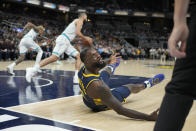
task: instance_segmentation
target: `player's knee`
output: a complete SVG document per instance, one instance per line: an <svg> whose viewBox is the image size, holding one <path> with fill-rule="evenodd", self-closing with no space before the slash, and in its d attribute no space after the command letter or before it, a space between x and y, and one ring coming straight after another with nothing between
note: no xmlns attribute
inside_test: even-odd
<svg viewBox="0 0 196 131"><path fill-rule="evenodd" d="M138 93L144 89L145 89L143 85L139 85L136 87L131 88L134 90L131 90L133 94L134 93Z"/></svg>
<svg viewBox="0 0 196 131"><path fill-rule="evenodd" d="M132 93L139 93L141 91L138 89L134 89L133 88Z"/></svg>
<svg viewBox="0 0 196 131"><path fill-rule="evenodd" d="M43 55L43 50L42 49L39 51L41 55L42 53Z"/></svg>
<svg viewBox="0 0 196 131"><path fill-rule="evenodd" d="M20 59L23 60L25 59L25 55L23 54L24 55L20 55Z"/></svg>
<svg viewBox="0 0 196 131"><path fill-rule="evenodd" d="M78 60L80 60L80 54L79 53L74 57Z"/></svg>
<svg viewBox="0 0 196 131"><path fill-rule="evenodd" d="M52 61L54 62L58 60L58 57L56 55L52 55L51 58Z"/></svg>
<svg viewBox="0 0 196 131"><path fill-rule="evenodd" d="M43 50L40 48L38 51L38 53L43 54Z"/></svg>

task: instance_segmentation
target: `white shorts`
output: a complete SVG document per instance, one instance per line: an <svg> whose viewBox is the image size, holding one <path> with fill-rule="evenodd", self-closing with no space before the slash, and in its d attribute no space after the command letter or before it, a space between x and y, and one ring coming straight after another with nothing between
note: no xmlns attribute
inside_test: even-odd
<svg viewBox="0 0 196 131"><path fill-rule="evenodd" d="M20 54L25 54L26 53L28 49L32 49L36 51L41 50L40 46L36 43L35 43L33 39L29 37L24 37L26 38L22 38L22 40L20 42L19 46L19 50Z"/></svg>
<svg viewBox="0 0 196 131"><path fill-rule="evenodd" d="M59 57L64 53L68 54L67 55L75 57L79 53L70 43L70 42L65 36L61 35L59 36L58 36L56 40L56 44L53 50L52 54L57 55L55 56Z"/></svg>

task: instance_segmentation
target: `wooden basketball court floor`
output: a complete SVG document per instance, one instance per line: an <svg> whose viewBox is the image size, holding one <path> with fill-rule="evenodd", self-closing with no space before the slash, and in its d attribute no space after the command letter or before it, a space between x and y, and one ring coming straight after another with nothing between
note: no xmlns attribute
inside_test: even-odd
<svg viewBox="0 0 196 131"><path fill-rule="evenodd" d="M153 122L139 120L135 120L124 117L117 114L111 110L95 113L91 111L83 104L81 95L71 95L67 97L60 97L52 99L37 101L28 104L26 103L18 105L3 107L2 108L10 111L19 112L25 114L47 119L59 122L77 126L84 127L95 130L114 131L129 131L127 130L136 131L152 131L155 123ZM127 102L124 106L128 108L132 109L146 113L150 113L159 107L163 96L165 91L164 90L165 85L169 82L172 74L172 66L175 62L170 62L162 63L158 60L130 60L126 61L122 61L120 65L116 70L115 74L118 75L129 76L148 77L152 77L158 73L162 73L167 77L164 81L153 88L147 89L137 94L132 94L128 97ZM196 108L195 104L194 104L186 121L183 131L196 131ZM45 67L45 69L59 70L74 71L74 63L71 63L62 61L62 64L53 63ZM25 70L26 67L33 66L34 61L26 61L15 67L15 70ZM6 67L11 61L7 62L0 62L0 70L5 72ZM64 90L57 92L61 95L65 92ZM117 79L113 81L119 81ZM15 86L21 86L20 84ZM9 103L9 101L6 102Z"/></svg>

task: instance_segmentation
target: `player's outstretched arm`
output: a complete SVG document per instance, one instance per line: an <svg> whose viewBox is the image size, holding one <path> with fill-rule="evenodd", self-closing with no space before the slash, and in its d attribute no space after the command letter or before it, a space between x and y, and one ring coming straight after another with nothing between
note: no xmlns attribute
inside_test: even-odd
<svg viewBox="0 0 196 131"><path fill-rule="evenodd" d="M39 32L39 27L35 25L30 22L29 22L25 25L24 29L32 29L32 28L37 32Z"/></svg>
<svg viewBox="0 0 196 131"><path fill-rule="evenodd" d="M25 31L30 29L29 23L31 22L28 22L24 27L22 31L23 32L19 32L18 31L17 36L20 40L24 35Z"/></svg>
<svg viewBox="0 0 196 131"><path fill-rule="evenodd" d="M87 92L90 97L97 98L101 99L104 104L111 108L120 115L122 115L131 118L137 119L141 119L150 121L154 121L157 119L158 113L157 115L158 110L155 111L150 114L150 115L139 112L134 110L128 109L122 106L122 105L112 94L109 88L106 84L101 81L95 81L90 84L88 89Z"/></svg>
<svg viewBox="0 0 196 131"><path fill-rule="evenodd" d="M85 39L85 37L81 32L82 27L83 23L83 22L78 20L77 22L76 20L76 34L83 39Z"/></svg>
<svg viewBox="0 0 196 131"><path fill-rule="evenodd" d="M83 22L79 20L77 21L76 22L76 34L83 39L87 40L90 46L92 46L92 38L88 37L89 36L84 36L81 32L82 27L83 23Z"/></svg>

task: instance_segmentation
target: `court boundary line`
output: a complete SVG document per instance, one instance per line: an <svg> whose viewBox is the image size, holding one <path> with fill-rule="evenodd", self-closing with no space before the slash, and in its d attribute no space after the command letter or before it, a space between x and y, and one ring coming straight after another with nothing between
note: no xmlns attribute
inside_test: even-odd
<svg viewBox="0 0 196 131"><path fill-rule="evenodd" d="M104 131L102 130L93 128L85 126L79 124L75 124L72 122L64 122L60 120L57 120L45 117L36 115L30 113L26 113L18 111L16 111L12 109L4 108L0 107L0 109L4 109L5 110L14 112L26 115L37 117L43 119L50 120L51 121L55 121L60 123L67 124L73 126L75 126L88 129L98 131Z"/></svg>

